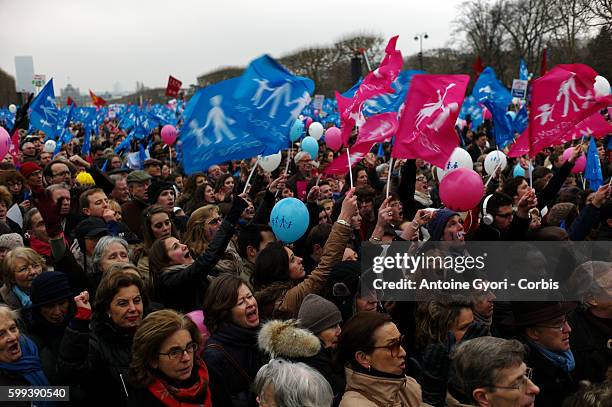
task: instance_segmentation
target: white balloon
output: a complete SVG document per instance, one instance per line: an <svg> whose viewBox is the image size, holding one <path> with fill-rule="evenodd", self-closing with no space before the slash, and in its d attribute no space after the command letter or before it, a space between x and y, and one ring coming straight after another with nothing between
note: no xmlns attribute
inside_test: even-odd
<svg viewBox="0 0 612 407"><path fill-rule="evenodd" d="M309 135L313 137L314 139L318 141L322 136L324 132L324 129L321 123L317 122L312 122L309 127L308 130Z"/></svg>
<svg viewBox="0 0 612 407"><path fill-rule="evenodd" d="M53 153L55 150L56 146L56 142L53 140L47 140L44 145L43 150L44 152Z"/></svg>
<svg viewBox="0 0 612 407"><path fill-rule="evenodd" d="M278 153L266 156L260 157L259 162L260 167L265 171L270 172L274 171L281 163L282 155L280 151Z"/></svg>
<svg viewBox="0 0 612 407"><path fill-rule="evenodd" d="M501 165L501 172L505 169L507 165L507 160L506 156L503 152L499 151L493 151L488 153L484 161L484 168L487 174L492 174L497 167Z"/></svg>
<svg viewBox="0 0 612 407"><path fill-rule="evenodd" d="M459 147L456 147L446 165L445 168L441 169L437 172L440 182L444 176L451 171L458 168L466 168L473 169L473 163L470 154L465 150Z"/></svg>
<svg viewBox="0 0 612 407"><path fill-rule="evenodd" d="M17 110L17 109L16 105L12 104L11 103L8 107L8 111L9 109L10 113L15 114Z"/></svg>
<svg viewBox="0 0 612 407"><path fill-rule="evenodd" d="M594 89L596 98L597 97L601 97L605 96L610 95L611 91L610 83L609 82L605 77L598 75L595 79Z"/></svg>

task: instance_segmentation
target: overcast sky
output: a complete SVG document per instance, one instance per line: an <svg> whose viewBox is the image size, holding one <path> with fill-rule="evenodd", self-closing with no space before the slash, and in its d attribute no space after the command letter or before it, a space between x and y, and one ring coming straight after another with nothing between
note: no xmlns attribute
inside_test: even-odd
<svg viewBox="0 0 612 407"><path fill-rule="evenodd" d="M424 48L444 46L452 38L452 24L461 0L299 0L146 0L0 0L0 68L15 76L14 56L33 55L35 73L53 77L56 93L69 82L85 93L90 88L96 92L111 91L118 82L121 89L133 91L137 80L149 87L164 87L169 73L183 81L184 86L195 83L197 76L221 66L242 65L265 53L277 58L297 49L313 45L329 45L350 34L363 32L382 35L386 39L399 33L398 46L405 56L418 52L419 44L413 38L416 33L427 32L430 38L424 41Z"/></svg>

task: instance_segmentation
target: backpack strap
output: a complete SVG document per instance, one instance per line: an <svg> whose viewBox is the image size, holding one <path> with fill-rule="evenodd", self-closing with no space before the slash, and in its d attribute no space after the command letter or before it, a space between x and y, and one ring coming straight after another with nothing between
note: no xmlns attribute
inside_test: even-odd
<svg viewBox="0 0 612 407"><path fill-rule="evenodd" d="M230 354L226 351L222 345L215 343L208 343L206 346L207 349L212 348L210 349L215 349L221 351L230 364L234 367L247 383L251 383L251 377Z"/></svg>

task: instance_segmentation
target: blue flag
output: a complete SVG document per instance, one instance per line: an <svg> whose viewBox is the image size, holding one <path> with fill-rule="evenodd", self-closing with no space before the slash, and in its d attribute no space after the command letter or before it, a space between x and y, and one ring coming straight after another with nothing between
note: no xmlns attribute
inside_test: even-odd
<svg viewBox="0 0 612 407"><path fill-rule="evenodd" d="M482 106L478 104L475 97L469 94L464 100L460 109L459 118L466 120L468 115L471 117L472 123L472 129L476 130L483 122L483 118L482 115L483 111Z"/></svg>
<svg viewBox="0 0 612 407"><path fill-rule="evenodd" d="M84 139L81 151L82 156L86 156L90 154L91 136L91 129L90 125L86 124L84 128L85 132Z"/></svg>
<svg viewBox="0 0 612 407"><path fill-rule="evenodd" d="M358 81L349 89L343 93L342 94L343 97L349 98L353 98L358 89L362 82L363 78L361 76Z"/></svg>
<svg viewBox="0 0 612 407"><path fill-rule="evenodd" d="M61 131L60 136L57 141L55 150L54 155L59 153L61 149L62 145L68 143L74 137L70 129L68 129L68 126L71 122L74 110L74 104L71 104L66 117L63 122L63 126L61 127Z"/></svg>
<svg viewBox="0 0 612 407"><path fill-rule="evenodd" d="M139 156L140 168L141 170L144 169L144 165L146 158L147 160L147 155L143 144L142 142L139 142Z"/></svg>
<svg viewBox="0 0 612 407"><path fill-rule="evenodd" d="M310 79L293 75L284 67L269 56L265 55L251 62L239 80L232 95L235 108L239 114L233 115L237 127L252 136L261 140L265 146L264 155L274 154L289 145L289 132L292 125L295 120L311 100L310 96L314 90L314 82ZM214 99L206 102L218 107L232 99L222 95L222 100Z"/></svg>
<svg viewBox="0 0 612 407"><path fill-rule="evenodd" d="M512 118L506 114L506 109L501 107L489 100L484 100L483 103L491 113L493 121L493 131L496 141L496 145L500 148L502 148L514 140L514 136L512 124Z"/></svg>
<svg viewBox="0 0 612 407"><path fill-rule="evenodd" d="M527 66L525 61L522 57L520 60L519 75L519 79L522 80L528 80L529 74Z"/></svg>
<svg viewBox="0 0 612 407"><path fill-rule="evenodd" d="M589 147L587 153L587 159L584 174L585 179L589 182L589 188L596 191L600 187L603 185L603 177L600 159L598 154L597 149L596 143L594 137L591 137Z"/></svg>
<svg viewBox="0 0 612 407"><path fill-rule="evenodd" d="M183 165L185 172L189 175L199 171L206 170L210 165L226 161L253 157L263 152L266 147L263 141L249 134L243 126L245 120L239 121L237 116L247 116L251 113L244 113L238 107L232 96L242 81L242 78L233 78L204 88L198 91L195 97L191 99L185 111L190 113L185 119L185 123L180 132L181 146L183 153Z"/></svg>
<svg viewBox="0 0 612 407"><path fill-rule="evenodd" d="M523 106L516 115L514 119L512 124L513 126L513 132L515 133L522 134L525 129L526 129L528 125L529 115L525 106Z"/></svg>
<svg viewBox="0 0 612 407"><path fill-rule="evenodd" d="M406 97L412 77L416 74L423 74L425 71L415 70L407 70L400 73L396 79L392 82L391 87L394 89L395 93L389 93L377 96L368 100L364 103L362 111L365 116L370 116L381 113L390 112L398 112Z"/></svg>
<svg viewBox="0 0 612 407"><path fill-rule="evenodd" d="M491 113L493 119L496 144L501 148L513 140L514 136L512 126L512 121L506 114L508 105L512 102L512 97L510 92L497 78L494 71L491 67L486 67L480 75L474 86L472 94L477 101L485 105Z"/></svg>
<svg viewBox="0 0 612 407"><path fill-rule="evenodd" d="M57 108L56 103L53 86L53 78L51 78L32 102L30 106L29 116L31 127L44 132L48 139L55 139L58 124L61 124L60 120L60 110Z"/></svg>

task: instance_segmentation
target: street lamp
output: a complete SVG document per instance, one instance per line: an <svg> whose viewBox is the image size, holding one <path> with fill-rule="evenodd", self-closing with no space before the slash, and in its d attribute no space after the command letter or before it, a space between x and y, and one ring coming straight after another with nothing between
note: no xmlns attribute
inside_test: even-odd
<svg viewBox="0 0 612 407"><path fill-rule="evenodd" d="M423 39L427 39L428 38L428 34L426 32L422 32L422 33L415 34L414 39L416 41L420 41L420 51L418 55L419 57L420 65L420 69L423 70L424 69L423 64Z"/></svg>

